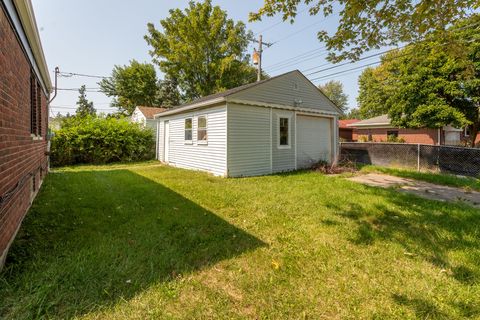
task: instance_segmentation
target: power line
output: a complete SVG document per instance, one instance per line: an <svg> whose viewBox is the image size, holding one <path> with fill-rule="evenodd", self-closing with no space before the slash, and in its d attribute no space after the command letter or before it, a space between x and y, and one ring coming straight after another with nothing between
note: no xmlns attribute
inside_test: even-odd
<svg viewBox="0 0 480 320"><path fill-rule="evenodd" d="M267 68L273 68L278 65L291 62L291 61L295 61L296 59L305 57L315 53L320 50L325 49L325 46L322 46L322 47L307 51L289 58L279 61L273 64L266 67Z"/></svg>
<svg viewBox="0 0 480 320"><path fill-rule="evenodd" d="M336 72L326 75L311 79L309 80L313 82L314 81L321 80L321 79L337 75L347 72L365 68L373 65L381 63L381 61L378 61L374 62L360 66L353 68Z"/></svg>
<svg viewBox="0 0 480 320"><path fill-rule="evenodd" d="M65 105L65 107L57 106L49 106L52 108L59 109L63 109L74 110L78 108L77 106L66 107ZM97 110L104 110L108 111L115 110L115 108L111 107L113 108L96 108L94 104L94 108Z"/></svg>
<svg viewBox="0 0 480 320"><path fill-rule="evenodd" d="M403 47L399 47L391 49L377 53L361 58L355 61L351 61L343 63L326 68L316 71L306 74L306 76L307 76L320 73L326 71L337 68L347 65L353 64L358 62L382 55L405 47L406 46L401 46Z"/></svg>
<svg viewBox="0 0 480 320"><path fill-rule="evenodd" d="M85 74L69 72L60 72L60 76L67 77L77 76L81 77L98 78L100 79L111 78L111 77L95 75Z"/></svg>
<svg viewBox="0 0 480 320"><path fill-rule="evenodd" d="M324 22L332 16L327 16L329 17L326 17L321 20L304 27L274 42L274 44L283 41L292 37L301 32L314 26Z"/></svg>
<svg viewBox="0 0 480 320"><path fill-rule="evenodd" d="M277 26L285 22L285 20L281 19L281 20L253 34L256 35L257 35L265 32L272 29ZM297 13L297 15L299 15L303 13L308 10L308 7L304 9Z"/></svg>
<svg viewBox="0 0 480 320"><path fill-rule="evenodd" d="M78 91L81 89L79 88L57 88L57 90L62 91ZM85 88L85 91L88 92L103 92L99 90L101 89L100 88Z"/></svg>
<svg viewBox="0 0 480 320"><path fill-rule="evenodd" d="M314 55L307 56L303 58L295 60L296 61L291 61L282 65L276 67L267 71L271 72L274 72L285 68L290 67L299 63L301 63L315 59L319 58L326 55L328 53L326 52L319 52L321 53L317 53Z"/></svg>
<svg viewBox="0 0 480 320"><path fill-rule="evenodd" d="M333 76L344 74L351 71L360 70L367 67L377 64L379 64L383 61L376 61L365 65L347 69L318 77L316 78L310 79L310 81L325 80ZM307 76L313 74L324 71L333 69L335 67L340 67L345 65L348 63L344 63L346 64L343 64L324 69L310 74L307 74ZM390 58L391 59L385 59L384 61L391 61L405 56L409 54L410 53L405 53L398 56ZM375 54L375 55L368 56L354 62L352 63L355 63L361 60L364 60L372 57L377 55L379 54ZM401 47L395 49L391 49L384 52L384 53L403 48L407 46L408 44ZM442 43L433 46L443 46L451 44L449 43ZM475 38L467 41L466 42L466 43L470 43L479 39Z"/></svg>

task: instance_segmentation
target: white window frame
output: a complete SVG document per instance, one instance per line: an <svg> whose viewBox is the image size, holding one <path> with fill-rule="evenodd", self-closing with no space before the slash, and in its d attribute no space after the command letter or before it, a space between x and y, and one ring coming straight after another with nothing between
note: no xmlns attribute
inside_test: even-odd
<svg viewBox="0 0 480 320"><path fill-rule="evenodd" d="M290 115L284 115L280 114L278 115L277 128L278 126L277 131L278 136L277 139L277 149L291 149L291 139L292 127L291 129L292 123L292 116ZM281 119L288 119L288 144L286 145L281 145L280 142L281 137L280 134L280 125Z"/></svg>
<svg viewBox="0 0 480 320"><path fill-rule="evenodd" d="M194 129L193 122L193 117L186 117L184 120L184 143L187 144L193 144L193 127ZM185 134L187 130L190 130L191 132L191 138L190 140L186 140L185 138ZM186 121L189 120L191 121L191 128L189 129L186 128Z"/></svg>
<svg viewBox="0 0 480 320"><path fill-rule="evenodd" d="M197 141L197 145L207 145L208 143L208 116L206 115L199 115L195 118L197 118L197 122L196 120L197 125L196 129L197 133L197 137L196 135ZM206 125L204 129L202 130L205 130L207 139L205 140L200 140L198 139L199 135L198 133L200 129L199 124L199 119L201 118L205 118Z"/></svg>
<svg viewBox="0 0 480 320"><path fill-rule="evenodd" d="M464 135L465 137L469 137L470 135L470 133L467 134L468 131L471 131L469 127L470 126L466 126L464 129Z"/></svg>

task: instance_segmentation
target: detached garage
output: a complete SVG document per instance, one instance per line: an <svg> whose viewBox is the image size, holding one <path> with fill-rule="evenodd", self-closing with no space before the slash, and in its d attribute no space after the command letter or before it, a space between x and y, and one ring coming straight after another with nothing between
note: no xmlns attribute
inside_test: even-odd
<svg viewBox="0 0 480 320"><path fill-rule="evenodd" d="M206 171L221 176L235 177L260 175L306 168L320 161L331 163L336 161L338 149L338 122L339 110L327 97L300 72L297 70L265 80L228 90L224 92L205 97L188 104L180 106L156 115L157 123L157 158L161 161L173 166L190 169Z"/></svg>

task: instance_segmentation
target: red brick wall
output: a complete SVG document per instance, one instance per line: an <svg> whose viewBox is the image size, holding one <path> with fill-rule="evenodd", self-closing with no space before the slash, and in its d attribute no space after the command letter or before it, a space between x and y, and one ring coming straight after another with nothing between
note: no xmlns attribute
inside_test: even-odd
<svg viewBox="0 0 480 320"><path fill-rule="evenodd" d="M343 128L339 128L339 135L340 139L347 141L352 141L353 137L353 130L351 129Z"/></svg>
<svg viewBox="0 0 480 320"><path fill-rule="evenodd" d="M353 133L353 140L358 142L359 136L367 136L367 138L370 133L372 136L372 140L376 142L383 142L387 141L387 131L398 131L398 137L404 139L406 143L410 143L431 144L433 145L438 143L438 129L406 129L402 128L398 129L385 129L381 128L369 129L364 129L356 128Z"/></svg>
<svg viewBox="0 0 480 320"><path fill-rule="evenodd" d="M30 126L31 117L30 88L31 66L1 6L0 7L0 197L15 189L15 192L0 204L0 269L7 249L24 217L31 201L33 174L37 185L34 189L38 190L40 182L47 171L47 158L45 154L47 145L46 138L48 124L47 103L47 98L42 90L41 103L41 140L32 138Z"/></svg>

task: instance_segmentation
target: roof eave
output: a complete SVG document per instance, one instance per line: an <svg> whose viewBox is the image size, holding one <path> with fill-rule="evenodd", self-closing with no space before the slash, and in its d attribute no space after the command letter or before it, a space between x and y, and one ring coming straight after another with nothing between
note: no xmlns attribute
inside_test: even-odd
<svg viewBox="0 0 480 320"><path fill-rule="evenodd" d="M225 97L222 97L213 99L205 101L204 101L190 105L184 107L180 107L176 109L162 112L154 115L154 119L156 119L165 116L181 113L191 110L199 108L208 106L222 102L226 101Z"/></svg>
<svg viewBox="0 0 480 320"><path fill-rule="evenodd" d="M29 44L32 51L35 59L39 67L42 79L49 92L52 90L52 85L43 49L41 42L31 1L29 0L13 0L16 8L17 8L19 17L24 28L25 33L28 39Z"/></svg>

